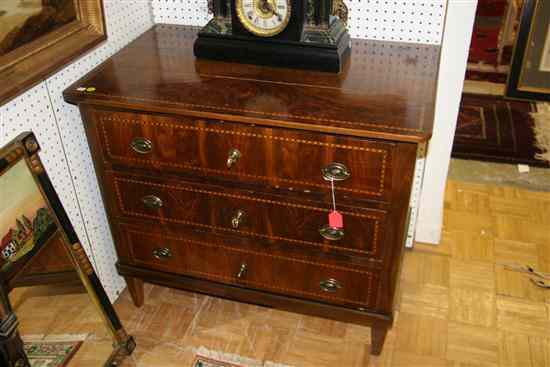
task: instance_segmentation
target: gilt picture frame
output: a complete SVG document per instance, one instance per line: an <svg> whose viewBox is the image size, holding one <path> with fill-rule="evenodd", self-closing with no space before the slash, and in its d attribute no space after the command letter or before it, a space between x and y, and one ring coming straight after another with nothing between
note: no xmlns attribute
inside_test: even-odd
<svg viewBox="0 0 550 367"><path fill-rule="evenodd" d="M519 29L506 89L506 97L514 99L520 99L550 101L550 2L541 0L525 0L522 12Z"/></svg>
<svg viewBox="0 0 550 367"><path fill-rule="evenodd" d="M91 300L101 315L113 339L113 350L104 367L118 366L124 358L132 353L136 346L133 337L127 334L96 273L58 196L38 155L40 148L33 133L25 131L0 150L0 223L0 231L2 239L0 251L0 314L5 316L0 324L0 337L4 331L6 320L11 323L15 316L6 295L11 288L10 284L25 268L32 258L47 248L53 236L60 233L63 239L63 246Z"/></svg>
<svg viewBox="0 0 550 367"><path fill-rule="evenodd" d="M5 0L0 3L0 81L0 105L5 103L49 76L65 65L103 41L107 39L103 7L103 0Z"/></svg>

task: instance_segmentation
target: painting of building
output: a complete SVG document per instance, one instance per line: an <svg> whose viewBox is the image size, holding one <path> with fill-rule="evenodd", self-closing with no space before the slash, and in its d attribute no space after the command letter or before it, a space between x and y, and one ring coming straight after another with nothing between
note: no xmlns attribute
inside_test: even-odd
<svg viewBox="0 0 550 367"><path fill-rule="evenodd" d="M9 257L16 253L17 249L17 243L14 239L14 230L10 229L2 238L0 245L0 257L3 259L2 264L6 262Z"/></svg>
<svg viewBox="0 0 550 367"><path fill-rule="evenodd" d="M0 270L5 270L10 267L10 263L14 263L31 251L38 245L44 244L56 228L51 214L45 201L25 162L21 160L0 177L0 214L0 235L2 239L0 246Z"/></svg>

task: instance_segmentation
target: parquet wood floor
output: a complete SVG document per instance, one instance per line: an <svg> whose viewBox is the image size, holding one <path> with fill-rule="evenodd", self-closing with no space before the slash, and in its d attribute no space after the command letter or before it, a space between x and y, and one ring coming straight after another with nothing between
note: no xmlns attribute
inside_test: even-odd
<svg viewBox="0 0 550 367"><path fill-rule="evenodd" d="M443 241L440 246L418 244L415 249L406 253L400 284L395 326L389 333L382 355L376 358L369 355L370 339L369 328L297 315L156 286L147 286L146 306L138 310L133 306L127 293L123 293L115 305L128 331L136 337L138 348L126 366L190 367L195 348L201 347L232 353L262 361L271 361L299 367L363 367L367 366L448 367L550 367L550 291L534 287L527 274L512 270L502 265L513 263L528 265L550 274L550 193L532 192L517 188L453 181L449 181L446 192ZM41 323L51 328L54 321L65 320L65 315L58 314L47 319L46 304L41 307ZM19 315L23 324L33 317L25 313ZM71 331L74 327L56 327ZM33 302L31 296L24 302Z"/></svg>

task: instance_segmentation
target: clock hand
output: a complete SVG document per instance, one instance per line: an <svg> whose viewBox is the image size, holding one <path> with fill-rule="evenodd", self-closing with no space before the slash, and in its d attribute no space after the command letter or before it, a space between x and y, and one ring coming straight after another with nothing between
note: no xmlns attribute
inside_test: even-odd
<svg viewBox="0 0 550 367"><path fill-rule="evenodd" d="M260 6L261 10L265 12L269 12L272 11L271 4L267 1L269 0L260 0L261 2Z"/></svg>
<svg viewBox="0 0 550 367"><path fill-rule="evenodd" d="M279 21L282 21L282 17L272 5L272 4L267 1L269 0L263 0L265 1L264 3L268 9L270 11L277 17Z"/></svg>

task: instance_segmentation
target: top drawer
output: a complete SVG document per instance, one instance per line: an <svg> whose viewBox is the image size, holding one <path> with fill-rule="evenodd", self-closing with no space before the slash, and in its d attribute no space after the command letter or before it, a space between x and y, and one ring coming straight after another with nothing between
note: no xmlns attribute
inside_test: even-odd
<svg viewBox="0 0 550 367"><path fill-rule="evenodd" d="M273 128L188 117L173 117L109 111L94 111L93 116L98 130L104 163L193 174L265 186L278 190L288 190L329 196L331 183L323 178L322 169L333 163L340 163L346 166L350 177L335 184L340 200L350 196L356 199L361 197L384 201L391 200L391 179L392 161L396 146L395 144L359 138L345 137L319 133L311 133L279 128Z"/></svg>

